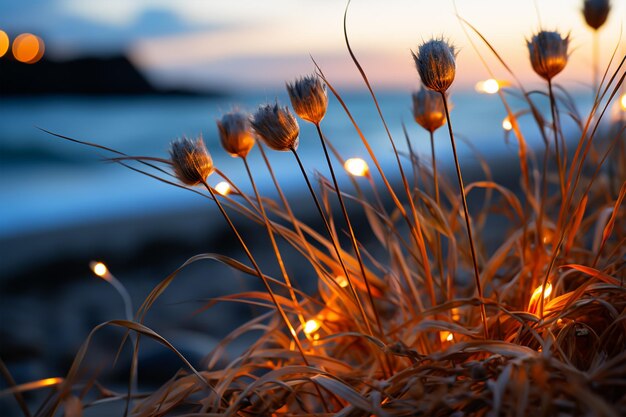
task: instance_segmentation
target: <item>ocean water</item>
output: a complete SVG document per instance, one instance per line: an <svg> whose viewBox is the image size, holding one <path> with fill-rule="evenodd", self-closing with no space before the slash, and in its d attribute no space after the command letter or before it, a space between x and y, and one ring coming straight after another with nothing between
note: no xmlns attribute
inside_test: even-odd
<svg viewBox="0 0 626 417"><path fill-rule="evenodd" d="M180 135L203 136L217 166L245 190L251 189L241 161L226 154L219 145L215 120L235 106L251 112L260 104L277 100L283 104L289 103L286 96L265 92L217 98L187 97L53 97L2 98L0 105L0 238L110 218L177 209L191 205L207 204L202 199L189 192L162 183L105 160L112 154L59 139L37 129L42 128L67 136L104 145L132 155L166 157L169 142ZM508 142L501 123L506 113L497 96L480 95L472 91L452 93L452 124L458 138L469 142L488 159L516 153L518 146L512 137ZM419 154L429 161L430 151L428 135L416 125L411 116L411 98L409 92L384 91L378 94L383 113L400 152L408 150L401 123L406 123L411 142ZM393 176L395 160L389 140L371 99L365 92L347 92L343 97L383 166ZM366 150L338 101L331 97L328 114L322 124L324 132L345 157L359 156L369 160ZM316 171L328 175L319 141L313 126L301 121L300 154L310 174ZM305 187L291 153L271 152L272 164L286 190L294 194ZM440 165L451 164L450 143L444 128L436 132L436 150ZM261 189L269 189L271 183L256 149L249 158ZM540 146L536 128L528 117L521 120L530 146ZM461 159L475 158L468 146L459 141ZM512 99L513 108L520 109L523 103ZM215 175L209 182L218 182Z"/></svg>

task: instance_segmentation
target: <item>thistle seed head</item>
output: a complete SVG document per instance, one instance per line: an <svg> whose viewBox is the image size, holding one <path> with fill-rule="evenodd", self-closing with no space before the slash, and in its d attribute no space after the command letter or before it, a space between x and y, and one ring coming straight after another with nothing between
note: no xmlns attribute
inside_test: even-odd
<svg viewBox="0 0 626 417"><path fill-rule="evenodd" d="M202 183L214 171L214 167L212 159L201 137L194 140L184 137L174 140L171 144L169 152L175 175L181 182L187 185L192 186Z"/></svg>
<svg viewBox="0 0 626 417"><path fill-rule="evenodd" d="M248 115L241 112L234 111L230 113L225 114L221 119L217 121L217 125L222 146L231 156L245 158L254 145L255 141L251 128Z"/></svg>
<svg viewBox="0 0 626 417"><path fill-rule="evenodd" d="M296 119L287 107L280 107L277 103L273 105L268 104L260 106L256 113L252 117L251 122L252 126L260 138L272 149L279 151L288 151L292 149L296 150L299 142L299 126Z"/></svg>
<svg viewBox="0 0 626 417"><path fill-rule="evenodd" d="M326 87L316 74L306 76L302 77L296 80L292 83L287 83L286 86L291 102L296 114L302 119L315 124L320 123L326 114L328 103L328 99Z"/></svg>
<svg viewBox="0 0 626 417"><path fill-rule="evenodd" d="M530 58L533 69L539 76L549 81L564 69L568 60L568 53L569 35L563 38L559 32L555 31L540 31L527 42Z"/></svg>
<svg viewBox="0 0 626 417"><path fill-rule="evenodd" d="M417 53L412 52L416 67L422 81L425 86L430 89L441 93L446 91L455 79L455 64L456 52L455 47L451 45L446 41L442 39L432 39L424 43L418 47Z"/></svg>
<svg viewBox="0 0 626 417"><path fill-rule="evenodd" d="M582 12L586 22L589 26L595 30L597 30L604 24L608 17L610 10L610 0L585 0L583 6Z"/></svg>
<svg viewBox="0 0 626 417"><path fill-rule="evenodd" d="M426 89L422 86L418 92L413 93L412 97L413 101L413 113L415 121L426 130L432 133L433 132L445 124L446 120L443 100L440 94L434 91Z"/></svg>

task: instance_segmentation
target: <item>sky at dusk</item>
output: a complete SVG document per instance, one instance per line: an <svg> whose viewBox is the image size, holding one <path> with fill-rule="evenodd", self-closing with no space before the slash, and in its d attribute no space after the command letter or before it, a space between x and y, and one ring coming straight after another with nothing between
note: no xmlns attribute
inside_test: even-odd
<svg viewBox="0 0 626 417"><path fill-rule="evenodd" d="M350 61L344 44L342 22L345 2L340 0L105 0L0 0L0 28L12 35L26 31L37 34L45 40L48 57L109 54L126 51L134 62L156 82L169 85L212 85L238 89L265 89L283 85L284 81L313 70L310 55L316 60L330 79L344 86L360 86L358 73ZM488 76L456 16L453 0L353 0L348 17L348 29L353 48L375 86L395 88L414 88L418 80L410 52L423 40L442 35L459 47L457 85L467 87ZM539 27L571 33L571 60L558 82L585 85L591 78L591 31L587 29L580 12L582 0L456 0L460 15L477 27L502 55L523 81L539 81L530 69L525 41ZM600 33L602 62L606 62L619 41L620 29L626 15L626 0L612 0L612 14ZM505 73L478 39L473 37L498 78L507 78ZM626 50L622 39L617 55L622 56Z"/></svg>

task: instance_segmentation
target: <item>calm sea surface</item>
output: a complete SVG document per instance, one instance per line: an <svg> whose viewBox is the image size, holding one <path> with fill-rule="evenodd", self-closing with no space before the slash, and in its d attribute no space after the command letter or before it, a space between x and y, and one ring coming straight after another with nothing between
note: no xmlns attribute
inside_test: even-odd
<svg viewBox="0 0 626 417"><path fill-rule="evenodd" d="M230 157L220 147L214 120L235 106L252 112L259 104L275 100L274 95L261 93L214 99L191 97L134 97L96 98L86 97L3 98L0 102L0 238L35 231L133 214L176 209L206 203L191 193L164 184L115 164L102 161L110 154L56 138L40 131L36 127L83 140L95 142L134 155L166 157L169 142L177 136L202 134L217 166L248 191L249 187L241 161ZM452 122L458 137L470 142L489 159L516 152L516 141L507 143L501 125L505 112L498 98L470 92L454 92ZM382 109L400 151L407 149L401 125L405 122L413 144L420 154L429 159L430 151L428 137L412 120L410 93L384 92L379 94ZM371 99L364 93L352 92L343 97L385 167L393 171L391 146ZM338 102L331 98L329 113L323 123L323 130L344 156L367 157L367 152ZM309 124L301 122L300 152L309 171L327 173L316 132ZM272 152L271 159L284 187L293 190L304 186L292 155ZM441 164L449 163L451 156L450 144L445 131L436 132L438 158ZM270 185L257 151L253 151L250 158L262 189ZM528 118L523 123L530 143L538 147L537 131ZM471 158L472 154L466 145L459 144L462 157ZM521 109L521 104L512 99L514 109ZM285 96L277 96L280 103L288 103Z"/></svg>

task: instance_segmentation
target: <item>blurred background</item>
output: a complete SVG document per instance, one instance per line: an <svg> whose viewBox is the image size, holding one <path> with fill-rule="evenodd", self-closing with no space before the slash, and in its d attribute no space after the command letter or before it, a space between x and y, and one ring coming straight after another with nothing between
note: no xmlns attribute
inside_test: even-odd
<svg viewBox="0 0 626 417"><path fill-rule="evenodd" d="M104 260L139 304L153 286L193 254L204 251L240 254L208 201L101 159L111 155L53 137L37 128L111 147L129 154L166 157L169 142L180 135L203 136L218 166L246 191L251 191L241 163L220 149L215 120L234 107L253 112L260 103L273 102L288 103L283 83L314 71L313 58L342 95L393 178L393 156L381 122L346 49L343 34L344 1L334 0L207 0L107 0L1 0L0 5L0 293L0 355L19 382L60 375L91 328L102 321L120 317L123 309L115 292L89 274L89 260ZM442 35L458 47L457 76L451 91L453 125L459 136L471 143L496 167L505 167L517 151L502 124L505 113L497 96L480 82L490 78L481 60L481 55L502 85L512 79L473 33L478 53L468 39L450 1L392 0L354 0L346 23L352 46L381 101L383 112L401 149L406 149L401 126L406 123L414 148L428 160L428 136L412 121L410 93L420 88L411 53L422 41ZM592 99L592 34L581 14L582 0L477 0L458 3L458 13L482 32L529 90L545 86L530 67L525 40L540 28L570 33L570 63L556 81L572 95L584 115ZM233 325L238 313L221 309L208 316L190 318L189 300L232 292L232 271L214 265L190 268L166 297L151 322L198 358ZM333 97L322 127L345 157L366 157L365 150L337 101ZM613 0L609 19L599 32L600 62L604 69L615 47L620 58L626 50L620 36L626 1ZM305 188L291 155L270 155L283 186L295 202ZM309 170L326 174L314 129L302 122L300 149ZM437 151L443 166L450 166L449 140L438 131ZM478 163L467 145L460 150L470 178ZM266 170L258 168L259 188L273 196ZM533 146L541 145L529 126L528 138ZM251 164L261 166L257 152L251 153ZM300 203L300 215L307 217L307 201ZM247 278L237 277L243 289Z"/></svg>

